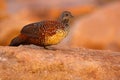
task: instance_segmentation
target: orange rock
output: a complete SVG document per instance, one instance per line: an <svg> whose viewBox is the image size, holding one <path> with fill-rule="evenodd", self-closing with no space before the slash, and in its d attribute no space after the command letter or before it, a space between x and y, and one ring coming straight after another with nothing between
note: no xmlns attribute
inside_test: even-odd
<svg viewBox="0 0 120 80"><path fill-rule="evenodd" d="M27 46L11 47L0 47L0 79L3 80L119 80L120 76L120 65L119 67L120 61L120 53L105 51L98 51L85 49L73 48L75 49L70 48L66 48L62 47L63 48L57 48L57 50L56 51L50 50L46 50L42 48L32 45L31 46Z"/></svg>

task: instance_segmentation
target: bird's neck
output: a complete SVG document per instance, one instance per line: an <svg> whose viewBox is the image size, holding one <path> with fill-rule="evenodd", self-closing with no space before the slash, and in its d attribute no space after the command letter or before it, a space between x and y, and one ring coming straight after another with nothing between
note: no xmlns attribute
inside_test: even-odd
<svg viewBox="0 0 120 80"><path fill-rule="evenodd" d="M69 19L65 19L60 22L64 23L62 24L67 27L68 25L69 27Z"/></svg>
<svg viewBox="0 0 120 80"><path fill-rule="evenodd" d="M59 20L65 27L69 27L70 20L68 19L59 19Z"/></svg>
<svg viewBox="0 0 120 80"><path fill-rule="evenodd" d="M61 22L64 26L64 30L67 31L69 31L70 28L69 23L70 25L70 20L68 19L62 19Z"/></svg>

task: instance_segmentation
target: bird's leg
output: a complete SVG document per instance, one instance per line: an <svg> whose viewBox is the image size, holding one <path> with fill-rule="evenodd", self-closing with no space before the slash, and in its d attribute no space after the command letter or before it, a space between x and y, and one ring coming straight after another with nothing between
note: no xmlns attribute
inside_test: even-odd
<svg viewBox="0 0 120 80"><path fill-rule="evenodd" d="M45 50L46 49L50 49L46 46L43 46Z"/></svg>
<svg viewBox="0 0 120 80"><path fill-rule="evenodd" d="M43 45L44 49L51 50L57 50L55 48L48 46L44 46Z"/></svg>

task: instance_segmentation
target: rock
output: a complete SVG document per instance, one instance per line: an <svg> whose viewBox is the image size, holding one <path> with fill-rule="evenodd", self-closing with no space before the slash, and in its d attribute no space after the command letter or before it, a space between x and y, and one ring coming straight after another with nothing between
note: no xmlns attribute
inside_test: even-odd
<svg viewBox="0 0 120 80"><path fill-rule="evenodd" d="M74 26L73 32L70 40L70 44L73 46L78 47L83 47L95 49L107 49L115 51L120 51L120 34L119 36L120 32L120 10L119 12L120 6L120 2L116 2L118 3L111 4L101 8L100 9L95 11L91 14L83 18L76 21Z"/></svg>
<svg viewBox="0 0 120 80"><path fill-rule="evenodd" d="M3 80L119 80L120 78L120 53L107 51L102 51L85 49L73 48L67 48L61 47L63 48L57 47L56 46L56 50L46 50L40 47L32 45L27 45L29 46L10 47L7 46L5 47L0 46L0 79Z"/></svg>

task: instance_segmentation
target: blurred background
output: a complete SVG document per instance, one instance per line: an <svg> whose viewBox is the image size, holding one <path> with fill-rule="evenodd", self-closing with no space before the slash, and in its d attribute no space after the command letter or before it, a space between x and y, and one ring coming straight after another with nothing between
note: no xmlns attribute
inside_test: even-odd
<svg viewBox="0 0 120 80"><path fill-rule="evenodd" d="M72 47L83 47L92 49L107 50L116 51L120 51L120 0L49 0L51 1L45 0L0 0L0 46L5 46L9 45L10 42L12 38L13 38L20 33L20 31L24 25L38 21L50 19L56 19L62 11L67 10L72 12L72 13L75 17L72 23L71 27L71 31L69 35L62 43L63 44L68 45Z"/></svg>

